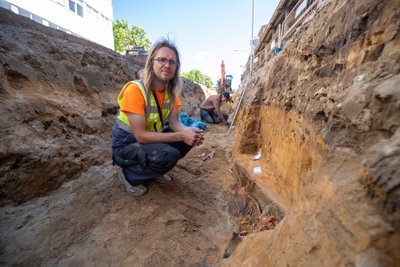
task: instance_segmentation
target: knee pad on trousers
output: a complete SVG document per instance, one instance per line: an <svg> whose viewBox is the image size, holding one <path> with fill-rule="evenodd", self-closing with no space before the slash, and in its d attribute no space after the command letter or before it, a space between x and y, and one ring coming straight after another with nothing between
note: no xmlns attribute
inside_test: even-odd
<svg viewBox="0 0 400 267"><path fill-rule="evenodd" d="M156 147L150 151L146 151L147 153L147 168L156 172L162 173L166 173L176 165L177 161L181 158L181 154L178 149L175 148L169 145L164 144L161 146Z"/></svg>
<svg viewBox="0 0 400 267"><path fill-rule="evenodd" d="M163 144L159 143L155 144L139 144L135 143L127 146L116 152L113 156L114 162L118 165L123 168L128 168L132 171L138 174L151 174L153 173L158 175L163 174L167 172L175 166L177 162L182 156L179 150L167 144Z"/></svg>
<svg viewBox="0 0 400 267"><path fill-rule="evenodd" d="M119 166L123 168L132 166L137 165L147 166L147 153L136 143L132 143L123 148L116 151L113 151L113 162Z"/></svg>

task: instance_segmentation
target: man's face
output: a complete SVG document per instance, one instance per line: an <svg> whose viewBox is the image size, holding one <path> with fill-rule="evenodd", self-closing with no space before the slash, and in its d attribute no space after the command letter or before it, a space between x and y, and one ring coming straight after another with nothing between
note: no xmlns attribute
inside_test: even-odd
<svg viewBox="0 0 400 267"><path fill-rule="evenodd" d="M177 66L177 60L176 55L174 51L167 47L162 47L155 52L155 56L153 62L153 70L157 79L161 81L166 82L172 79L175 75L176 70Z"/></svg>

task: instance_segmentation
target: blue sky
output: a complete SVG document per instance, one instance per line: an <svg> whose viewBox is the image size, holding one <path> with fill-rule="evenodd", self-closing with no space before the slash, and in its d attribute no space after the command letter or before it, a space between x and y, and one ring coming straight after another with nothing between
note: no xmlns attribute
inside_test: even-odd
<svg viewBox="0 0 400 267"><path fill-rule="evenodd" d="M211 77L214 83L220 78L221 68L221 61L224 59L226 74L233 74L233 89L237 88L240 82L240 76L247 61L251 50L250 44L252 25L252 0L144 0L140 1L134 0L113 0L113 19L125 19L129 25L133 25L143 28L147 33L148 38L153 42L162 37L168 37L175 42L181 54L182 64L181 72L186 72L196 68ZM256 36L261 26L268 23L280 0L254 0L254 26L253 35Z"/></svg>

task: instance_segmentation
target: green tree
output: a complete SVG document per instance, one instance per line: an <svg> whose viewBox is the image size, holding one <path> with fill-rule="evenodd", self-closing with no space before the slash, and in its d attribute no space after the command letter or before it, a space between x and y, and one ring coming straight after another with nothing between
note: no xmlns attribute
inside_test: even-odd
<svg viewBox="0 0 400 267"><path fill-rule="evenodd" d="M130 28L127 21L123 19L121 20L117 19L115 23L113 23L114 46L114 50L118 52L125 52L129 44L130 47L139 47L143 46L145 50L149 50L151 45L151 41L147 38L146 34L147 34L145 30L139 27L133 26Z"/></svg>
<svg viewBox="0 0 400 267"><path fill-rule="evenodd" d="M186 78L192 81L193 82L204 85L208 88L212 88L213 86L212 78L204 74L200 71L196 69L193 70L190 70L192 71L182 73L181 76Z"/></svg>

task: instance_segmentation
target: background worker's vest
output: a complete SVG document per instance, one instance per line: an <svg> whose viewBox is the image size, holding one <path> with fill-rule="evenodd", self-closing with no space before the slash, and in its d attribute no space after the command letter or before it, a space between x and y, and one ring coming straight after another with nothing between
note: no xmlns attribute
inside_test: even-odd
<svg viewBox="0 0 400 267"><path fill-rule="evenodd" d="M121 91L118 97L118 103L120 110L122 105L122 96L128 85L133 83L137 85L140 89L144 98L146 103L145 107L146 123L146 131L157 132L163 132L164 128L168 127L170 114L171 114L172 104L167 90L164 91L164 98L163 105L160 109L162 118L161 120L154 94L151 92L147 94L143 84L140 80L134 80L136 81L131 81L126 84ZM119 110L117 121L118 126L127 132L132 133L132 130L128 118L127 114Z"/></svg>

